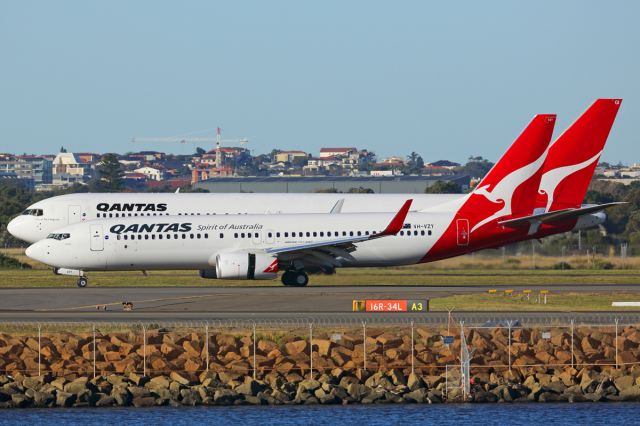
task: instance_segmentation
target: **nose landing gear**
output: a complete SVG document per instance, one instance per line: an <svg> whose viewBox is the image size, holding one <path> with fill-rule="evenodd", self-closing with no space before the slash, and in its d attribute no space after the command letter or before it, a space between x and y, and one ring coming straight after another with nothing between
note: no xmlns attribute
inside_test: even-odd
<svg viewBox="0 0 640 426"><path fill-rule="evenodd" d="M77 282L77 286L81 288L85 288L86 287L88 283L88 279L85 277L80 277Z"/></svg>
<svg viewBox="0 0 640 426"><path fill-rule="evenodd" d="M304 270L288 270L283 274L282 279L282 283L286 286L304 287L308 284L309 280L308 276Z"/></svg>

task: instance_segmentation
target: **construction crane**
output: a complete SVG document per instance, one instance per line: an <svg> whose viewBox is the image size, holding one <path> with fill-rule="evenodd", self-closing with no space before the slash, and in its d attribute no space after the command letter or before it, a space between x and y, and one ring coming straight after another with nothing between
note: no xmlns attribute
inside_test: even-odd
<svg viewBox="0 0 640 426"><path fill-rule="evenodd" d="M250 142L247 138L235 139L229 139L221 140L221 129L219 126L216 131L216 137L215 139L207 137L136 137L132 138L132 143L167 143L165 142L174 143L211 143L215 142L216 160L216 167L221 167L222 163L222 157L220 149L222 147L222 143L226 144L239 144L243 146Z"/></svg>

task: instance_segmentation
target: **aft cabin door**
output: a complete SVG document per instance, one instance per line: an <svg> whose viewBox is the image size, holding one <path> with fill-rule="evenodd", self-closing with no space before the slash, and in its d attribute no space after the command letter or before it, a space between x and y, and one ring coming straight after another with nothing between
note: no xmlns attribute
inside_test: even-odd
<svg viewBox="0 0 640 426"><path fill-rule="evenodd" d="M102 251L104 248L104 237L103 233L102 224L90 225L90 247L91 251Z"/></svg>
<svg viewBox="0 0 640 426"><path fill-rule="evenodd" d="M68 222L69 224L76 223L81 221L81 206L73 205L72 205L68 207Z"/></svg>
<svg viewBox="0 0 640 426"><path fill-rule="evenodd" d="M466 219L457 219L456 223L457 229L457 242L458 246L468 246L469 242L469 221Z"/></svg>

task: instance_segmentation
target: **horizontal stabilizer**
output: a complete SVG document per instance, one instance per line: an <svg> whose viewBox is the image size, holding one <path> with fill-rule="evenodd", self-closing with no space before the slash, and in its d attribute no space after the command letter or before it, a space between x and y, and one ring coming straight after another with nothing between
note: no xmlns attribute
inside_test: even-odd
<svg viewBox="0 0 640 426"><path fill-rule="evenodd" d="M529 226L533 224L539 224L555 222L569 219L573 219L583 215L600 211L610 207L625 204L627 202L613 202L604 204L587 206L574 209L566 209L523 217L519 218L506 220L498 222L498 224L506 227L515 228L525 226Z"/></svg>

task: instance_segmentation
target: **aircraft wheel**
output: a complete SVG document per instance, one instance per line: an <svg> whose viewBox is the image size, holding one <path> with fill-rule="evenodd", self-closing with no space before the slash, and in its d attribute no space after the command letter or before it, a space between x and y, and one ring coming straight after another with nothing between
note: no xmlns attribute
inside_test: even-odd
<svg viewBox="0 0 640 426"><path fill-rule="evenodd" d="M309 281L309 278L307 274L303 271L296 271L295 270L293 279L294 283L293 285L299 287L303 287L307 285Z"/></svg>
<svg viewBox="0 0 640 426"><path fill-rule="evenodd" d="M87 278L85 277L80 277L77 282L77 286L81 288L85 288L87 286L88 282Z"/></svg>
<svg viewBox="0 0 640 426"><path fill-rule="evenodd" d="M281 280L284 286L293 286L294 284L293 276L293 272L291 271L287 271L282 275Z"/></svg>

